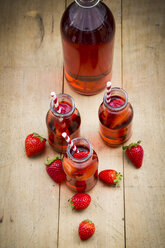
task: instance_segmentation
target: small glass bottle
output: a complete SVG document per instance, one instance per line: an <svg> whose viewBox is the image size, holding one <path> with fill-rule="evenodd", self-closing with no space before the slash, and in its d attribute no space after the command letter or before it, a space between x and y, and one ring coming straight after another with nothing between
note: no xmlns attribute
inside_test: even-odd
<svg viewBox="0 0 165 248"><path fill-rule="evenodd" d="M112 68L114 44L115 28L115 23L114 18L110 10L102 1L96 0L75 0L75 2L71 3L65 11L62 17L61 22L61 33L63 50L64 60L64 64L65 76L68 82L72 89L78 93L86 95L91 95L96 94L102 90L106 86L106 82L111 79L112 73Z"/></svg>
<svg viewBox="0 0 165 248"><path fill-rule="evenodd" d="M59 101L59 105L62 109L62 112L60 113L57 112L54 107L53 100L52 98L50 105L50 109L47 114L46 119L46 123L48 130L48 139L49 143L53 148L56 152L63 153L65 153L67 148L67 143L63 137L62 138L62 133L65 132L71 137L71 139L75 138L79 136L80 136L80 128L81 120L80 115L78 110L75 106L75 103L73 99L70 95L64 94L58 94L57 97L58 103Z"/></svg>
<svg viewBox="0 0 165 248"><path fill-rule="evenodd" d="M87 139L85 139L80 137L72 140L73 142L76 146L79 151L80 152L75 155L73 151L73 149L72 151L69 145L68 145L66 153L64 154L63 161L63 168L66 174L66 182L68 187L72 190L78 192L84 192L88 191L92 188L94 187L97 182L98 178L98 157L96 153L93 149L92 146Z"/></svg>
<svg viewBox="0 0 165 248"><path fill-rule="evenodd" d="M99 116L100 126L99 131L102 138L108 146L109 145L115 147L125 142L131 137L132 133L132 125L133 113L133 109L131 105L128 101L128 96L126 92L122 89L117 87L115 87L111 89L111 99L110 103L107 103L106 96L106 92L105 94L102 102L99 108L98 114Z"/></svg>

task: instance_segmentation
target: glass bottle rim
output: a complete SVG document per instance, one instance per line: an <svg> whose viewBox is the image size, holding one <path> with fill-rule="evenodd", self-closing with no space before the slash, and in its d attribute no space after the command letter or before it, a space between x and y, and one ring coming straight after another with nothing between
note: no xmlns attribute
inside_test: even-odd
<svg viewBox="0 0 165 248"><path fill-rule="evenodd" d="M86 161L92 156L93 152L93 148L91 144L87 139L80 137L76 138L75 138L72 140L74 144L76 142L74 141L82 140L86 142L88 144L89 148L89 154L85 157L81 159L78 159L74 157L73 156L70 151L71 151L71 149L69 145L68 144L67 149L66 151L69 158L73 161L79 163L85 162Z"/></svg>
<svg viewBox="0 0 165 248"><path fill-rule="evenodd" d="M103 100L104 103L107 108L113 111L119 111L123 109L127 106L128 102L128 95L126 91L119 87L114 87L112 88L111 89L111 94L113 94L113 92L118 92L123 94L125 98L124 100L125 100L124 104L122 106L118 107L113 107L108 104L106 98L106 92L105 92Z"/></svg>
<svg viewBox="0 0 165 248"><path fill-rule="evenodd" d="M73 98L69 95L64 93L60 93L56 95L57 97L57 99L64 97L62 98L69 98L71 101L72 108L69 112L65 113L58 113L53 107L53 98L50 103L50 108L51 110L56 116L61 117L69 117L74 112L75 108L75 102Z"/></svg>
<svg viewBox="0 0 165 248"><path fill-rule="evenodd" d="M100 1L101 0L91 0L88 2L92 4L92 2L96 2L92 5L83 5L83 1L81 0L75 0L76 4L81 7L83 8L87 8L88 9L96 6ZM82 1L82 5L81 3Z"/></svg>

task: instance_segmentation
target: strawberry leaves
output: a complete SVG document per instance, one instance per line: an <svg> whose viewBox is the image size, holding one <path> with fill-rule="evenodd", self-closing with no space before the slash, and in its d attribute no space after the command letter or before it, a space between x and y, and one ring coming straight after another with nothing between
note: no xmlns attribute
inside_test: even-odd
<svg viewBox="0 0 165 248"><path fill-rule="evenodd" d="M140 139L139 141L136 142L138 143L132 143L127 146L124 146L122 147L124 151L125 150L128 148L130 151L131 147L135 147L139 145L141 143Z"/></svg>
<svg viewBox="0 0 165 248"><path fill-rule="evenodd" d="M41 136L37 133L34 132L33 135L33 137L37 137L41 139L40 140L42 143L45 139L46 142L46 139Z"/></svg>
<svg viewBox="0 0 165 248"><path fill-rule="evenodd" d="M56 160L61 160L62 162L62 158L59 156L57 156L52 159L48 160L48 157L47 159L47 163L46 161L45 165L48 166L54 162Z"/></svg>

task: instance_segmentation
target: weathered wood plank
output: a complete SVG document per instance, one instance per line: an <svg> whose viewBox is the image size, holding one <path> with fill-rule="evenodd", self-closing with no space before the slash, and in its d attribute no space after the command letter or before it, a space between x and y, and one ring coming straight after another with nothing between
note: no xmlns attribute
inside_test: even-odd
<svg viewBox="0 0 165 248"><path fill-rule="evenodd" d="M47 132L45 122L46 113L49 107L49 92L54 86L54 81L55 73L36 73L21 71L13 72L13 70L7 69L1 74L1 79L3 91L1 97L1 143L0 147L2 152L0 180L1 201L0 216L3 220L0 233L1 247L54 247L57 241L58 225L58 216L59 186L52 181L46 174L44 162L48 156L52 157L56 155L48 145L44 154L36 158L28 159L25 154L24 149L24 140L28 134L34 131L38 132L46 138ZM47 85L47 90L45 90L45 81L49 80L49 85ZM38 95L38 89L40 89L40 93Z"/></svg>
<svg viewBox="0 0 165 248"><path fill-rule="evenodd" d="M11 67L18 68L23 67L44 68L44 70L56 69L56 73L61 72L62 60L62 54L60 32L60 19L62 14L65 7L65 1L58 1L60 0L52 1L53 0L45 1L38 1L40 0L30 1L20 0L14 1L9 0L5 1L0 1L0 8L1 13L0 24L0 67Z"/></svg>
<svg viewBox="0 0 165 248"><path fill-rule="evenodd" d="M55 90L58 92L62 91L63 68L59 26L60 18L65 7L65 1L8 1L0 2L0 98L1 112L0 119L1 127L0 134L1 138L0 145L1 152L0 175L0 193L1 197L0 208L0 245L2 248L51 247L57 247L58 233L59 191L59 186L50 179L45 171L44 161L46 161L47 156L52 157L56 155L48 144L45 153L38 157L29 159L26 156L24 150L24 141L27 135L34 131L38 132L46 138L47 132L45 121L46 114L49 108L50 96L49 98L50 91Z"/></svg>
<svg viewBox="0 0 165 248"><path fill-rule="evenodd" d="M164 51L164 18L165 6L164 1L137 1L123 0L123 79L124 87L128 93L134 108L134 132L131 140L136 141L141 138L144 149L144 158L143 167L138 170L135 168L125 159L124 165L125 169L125 196L126 218L126 247L144 248L153 247L164 247L165 241L165 221L164 217L165 213L164 209L165 199L165 195L164 191L165 183L164 179L165 175L164 165L165 161L164 156L164 147L165 143L164 139L165 125L164 127L165 115L165 108L164 65L165 61L163 53Z"/></svg>
<svg viewBox="0 0 165 248"><path fill-rule="evenodd" d="M89 218L96 224L96 233L91 239L86 242L85 247L124 247L124 223L123 219L124 215L123 208L123 190L122 183L118 189L107 187L100 182L98 182L94 189L89 192L92 198L91 205L83 212L79 213L72 211L67 201L74 193L69 191L66 187L61 187L60 206L60 214L59 237L59 247L65 247L69 244L72 244L72 247L83 247L84 243L79 239L78 230L79 223L84 219ZM98 118L98 108L102 101L104 92L101 93L95 96L88 97L77 94L70 89L66 81L65 80L64 91L69 94L72 95L80 112L82 120L81 127L81 136L86 137L92 144L99 157L99 171L108 168L113 168L122 172L123 168L122 153L121 148L113 149L106 146L101 139L98 132L99 123ZM112 82L113 86L121 86L121 1L105 1L107 5L111 8L116 20L116 30L115 49L113 73L113 78Z"/></svg>

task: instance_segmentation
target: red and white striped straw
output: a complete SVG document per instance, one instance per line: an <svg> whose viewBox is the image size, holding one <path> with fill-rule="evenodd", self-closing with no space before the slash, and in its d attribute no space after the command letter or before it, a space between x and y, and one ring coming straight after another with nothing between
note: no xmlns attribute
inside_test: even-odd
<svg viewBox="0 0 165 248"><path fill-rule="evenodd" d="M64 137L70 147L74 152L79 153L79 151L73 142L67 134L68 133L64 132L62 133L63 139Z"/></svg>
<svg viewBox="0 0 165 248"><path fill-rule="evenodd" d="M107 87L106 91L107 89L106 93L106 97L107 103L109 103L111 99L111 83L109 80L107 83Z"/></svg>
<svg viewBox="0 0 165 248"><path fill-rule="evenodd" d="M61 107L60 109L59 105L56 94L54 93L56 92L51 92L51 96L53 99L54 104L55 108L55 110L59 113L61 113Z"/></svg>

